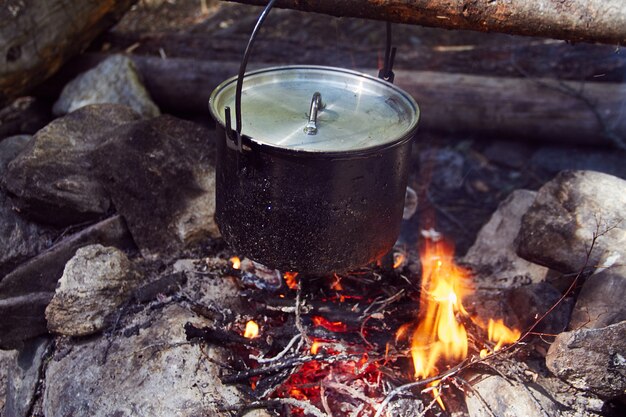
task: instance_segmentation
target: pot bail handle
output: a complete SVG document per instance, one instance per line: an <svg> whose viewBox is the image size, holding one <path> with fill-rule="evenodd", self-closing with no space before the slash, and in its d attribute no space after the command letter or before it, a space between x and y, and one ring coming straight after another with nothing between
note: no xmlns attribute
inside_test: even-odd
<svg viewBox="0 0 626 417"><path fill-rule="evenodd" d="M235 98L235 131L232 130L231 112L229 107L225 107L225 114L227 131L226 134L234 144L228 143L228 146L242 152L242 112L241 108L243 81L249 57L258 33L262 25L277 0L270 0L260 15L255 25L245 50L240 66L236 85ZM379 78L392 83L394 79L394 75L392 69L395 56L395 48L391 48L391 24L387 22L385 57L385 61L384 66L379 73ZM319 95L319 102L317 102L314 94L311 106L311 111L309 116L309 120L305 128L306 134L316 134L317 131L316 120L318 110L324 109ZM313 117L313 107L316 102L315 117Z"/></svg>
<svg viewBox="0 0 626 417"><path fill-rule="evenodd" d="M231 129L227 129L227 134L234 143L236 149L240 151L242 146L241 141L242 122L241 107L241 101L243 82L245 72L250 54L258 33L264 21L268 15L276 0L270 0L259 17L253 30L245 50L240 66L237 80L235 96L235 133ZM230 117L230 109L227 109L225 116L227 126L231 124Z"/></svg>

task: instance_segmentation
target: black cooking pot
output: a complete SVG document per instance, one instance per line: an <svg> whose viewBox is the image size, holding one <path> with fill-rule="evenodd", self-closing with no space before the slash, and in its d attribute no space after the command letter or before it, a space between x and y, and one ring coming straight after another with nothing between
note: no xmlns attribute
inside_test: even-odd
<svg viewBox="0 0 626 417"><path fill-rule="evenodd" d="M391 249L398 236L402 217L412 139L417 129L418 106L410 96L391 83L357 72L339 68L311 66L288 66L264 69L244 74L249 49L271 3L259 20L246 51L239 76L227 80L213 91L208 105L218 127L216 178L216 221L224 238L239 254L276 269L317 274L349 270L369 263L381 257ZM236 113L236 129L232 129L230 111L234 105Z"/></svg>

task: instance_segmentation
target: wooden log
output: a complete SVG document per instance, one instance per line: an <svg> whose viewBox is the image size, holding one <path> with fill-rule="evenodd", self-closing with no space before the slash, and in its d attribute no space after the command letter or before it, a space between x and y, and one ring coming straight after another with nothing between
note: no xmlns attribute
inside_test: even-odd
<svg viewBox="0 0 626 417"><path fill-rule="evenodd" d="M453 29L462 29L486 32L498 32L521 35L546 37L577 42L596 42L617 45L626 45L626 10L623 0L569 0L565 1L545 0L494 0L488 1L462 0L279 0L275 6L280 7L327 14L339 17L354 17ZM246 4L261 5L267 4L267 0L228 0Z"/></svg>
<svg viewBox="0 0 626 417"><path fill-rule="evenodd" d="M548 39L516 38L501 36L504 41L488 44L475 41L459 45L400 45L395 61L395 68L428 71L463 73L481 75L519 77L523 72L535 76L574 80L617 82L626 81L626 51L607 45L571 44L564 41ZM203 60L235 61L240 60L250 35L232 34L225 36L197 33L120 33L113 31L102 36L102 41L110 45L109 52L122 52L129 48L133 49L133 54L159 56L163 53L170 58L191 58ZM300 42L291 38L269 39L265 32L255 43L253 62L264 62L290 64L308 64L338 66L350 68L364 68L376 66L381 56L383 45L367 43L358 44L336 41L331 44L323 37L312 35L306 49Z"/></svg>
<svg viewBox="0 0 626 417"><path fill-rule="evenodd" d="M33 87L53 74L71 57L83 51L95 37L115 23L130 7L136 0L15 0L0 2L0 107L12 98L25 94Z"/></svg>
<svg viewBox="0 0 626 417"><path fill-rule="evenodd" d="M586 144L611 145L609 138L626 138L626 119L622 116L626 102L626 84L561 81L552 79L494 77L442 72L397 70L395 83L413 96L421 108L420 129L459 134L471 134L504 138L514 138ZM144 82L152 97L163 111L175 114L202 115L209 119L207 104L211 91L220 83L238 72L239 62L200 61L192 59L174 58L163 59L149 56L131 56L144 78ZM73 62L72 68L85 68L96 64L105 56L88 54ZM272 65L255 63L249 66L249 70ZM361 70L372 75L378 74L376 69Z"/></svg>

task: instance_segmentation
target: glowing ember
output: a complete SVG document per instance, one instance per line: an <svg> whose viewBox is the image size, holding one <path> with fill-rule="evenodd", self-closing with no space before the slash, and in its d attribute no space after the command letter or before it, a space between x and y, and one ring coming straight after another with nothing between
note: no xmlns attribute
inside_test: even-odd
<svg viewBox="0 0 626 417"><path fill-rule="evenodd" d="M314 326L319 326L324 328L332 332L347 332L347 325L341 322L332 322L323 317L319 316L313 316L312 319Z"/></svg>
<svg viewBox="0 0 626 417"><path fill-rule="evenodd" d="M321 343L318 341L314 341L311 346L310 350L311 354L315 355L318 353Z"/></svg>
<svg viewBox="0 0 626 417"><path fill-rule="evenodd" d="M240 269L241 266L241 262L240 258L235 256L236 257L232 257L228 260L231 262L233 268L236 269Z"/></svg>
<svg viewBox="0 0 626 417"><path fill-rule="evenodd" d="M296 278L298 274L297 272L285 272L284 274L284 278L285 282L288 287L289 288L293 290L297 289L298 284Z"/></svg>
<svg viewBox="0 0 626 417"><path fill-rule="evenodd" d="M246 325L245 330L243 336L246 338L250 339L258 337L259 333L259 327L257 323L252 320L251 320L246 323Z"/></svg>
<svg viewBox="0 0 626 417"><path fill-rule="evenodd" d="M334 274L333 278L333 282L331 285L331 289L337 291L343 291L343 288L341 284L341 278L336 274Z"/></svg>

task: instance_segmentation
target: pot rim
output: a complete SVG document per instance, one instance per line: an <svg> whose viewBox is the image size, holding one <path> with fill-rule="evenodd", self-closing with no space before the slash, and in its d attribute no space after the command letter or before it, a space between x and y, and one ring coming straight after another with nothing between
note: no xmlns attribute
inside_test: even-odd
<svg viewBox="0 0 626 417"><path fill-rule="evenodd" d="M377 144L360 148L334 151L297 149L275 145L260 141L244 134L241 135L243 150L248 151L256 150L295 156L324 158L351 157L364 157L405 143L413 138L417 130L420 114L420 110L418 105L411 95L399 87L389 82L362 72L339 67L312 65L283 65L264 68L246 72L245 76L255 75L277 71L292 70L321 70L339 72L367 79L373 82L379 83L403 96L415 109L415 117L405 132L396 138L381 144ZM237 82L238 76L233 76L220 83L211 93L208 103L209 111L213 119L226 131L226 124L215 105L216 97L228 86Z"/></svg>

